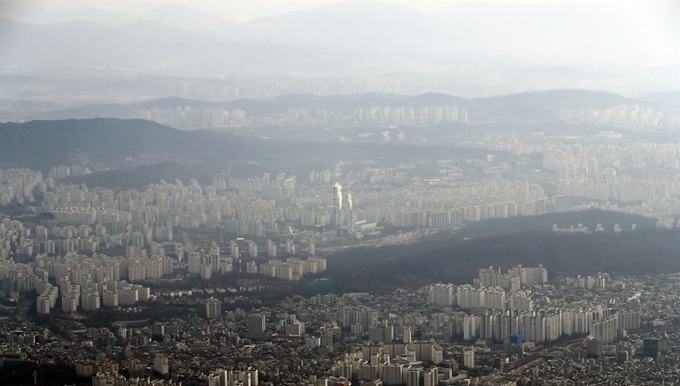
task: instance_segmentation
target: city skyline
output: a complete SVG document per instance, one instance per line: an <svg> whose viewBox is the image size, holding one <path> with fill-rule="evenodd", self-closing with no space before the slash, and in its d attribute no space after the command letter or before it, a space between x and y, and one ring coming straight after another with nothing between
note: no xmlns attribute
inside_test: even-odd
<svg viewBox="0 0 680 386"><path fill-rule="evenodd" d="M0 386L411 386L680 385L680 22L680 2L667 0L391 0L379 1L287 0L120 0L0 0Z"/></svg>

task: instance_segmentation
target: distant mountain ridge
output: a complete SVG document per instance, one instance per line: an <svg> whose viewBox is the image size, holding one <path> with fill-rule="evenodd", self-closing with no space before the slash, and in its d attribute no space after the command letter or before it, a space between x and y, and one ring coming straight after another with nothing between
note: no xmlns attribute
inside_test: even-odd
<svg viewBox="0 0 680 386"><path fill-rule="evenodd" d="M625 7L612 7L608 4L591 4L587 12L570 2L550 4L495 4L471 2L438 11L431 15L401 5L372 1L350 2L341 1L307 10L263 17L235 24L218 15L167 4L138 16L107 12L86 7L74 10L72 15L61 9L50 12L21 9L0 9L0 49L4 54L0 59L0 65L29 69L87 65L127 65L140 69L182 69L239 70L304 72L316 74L370 72L378 73L436 66L441 69L476 58L488 64L497 60L524 57L550 62L572 62L573 57L601 59L603 51L613 57L630 59L643 50L648 60L675 61L679 59L674 38L680 33L679 25L668 15L677 15L678 5L669 2L666 11L659 5L659 23L653 28L630 28L640 20ZM259 49L252 53L243 52L243 45ZM659 42L651 51L649 41ZM190 40L193 44L173 44ZM15 20L8 29L9 19ZM128 38L133 31L136 39ZM404 53L411 54L406 61Z"/></svg>
<svg viewBox="0 0 680 386"><path fill-rule="evenodd" d="M410 106L416 108L431 106L456 106L468 109L471 118L479 122L531 122L557 119L557 113L564 110L594 109L599 110L621 105L655 106L653 102L633 99L606 92L581 90L553 90L542 92L534 92L495 97L470 99L457 97L445 94L431 93L414 96L387 94L370 94L319 96L295 94L265 100L243 99L224 102L211 102L174 97L162 98L139 103L129 104L89 105L68 109L52 111L38 116L40 119L89 118L99 117L130 118L136 110L191 108L196 109L222 108L228 110L243 110L249 115L284 114L288 109L317 108L336 109L342 111L361 108Z"/></svg>
<svg viewBox="0 0 680 386"><path fill-rule="evenodd" d="M166 3L135 18L135 22L144 21L152 21L192 31L204 32L211 31L221 27L230 26L236 23L217 15L176 5L172 3Z"/></svg>
<svg viewBox="0 0 680 386"><path fill-rule="evenodd" d="M0 17L0 67L29 69L50 69L106 66L159 72L169 70L187 73L241 71L265 69L283 71L314 71L313 67L320 65L325 67L338 69L348 64L323 52L293 49L282 45L263 42L249 43L230 41L167 25L151 20L124 26L110 27L86 21L73 21L51 24L38 24L24 23Z"/></svg>
<svg viewBox="0 0 680 386"><path fill-rule="evenodd" d="M190 31L210 31L233 23L232 21L214 14L180 6L173 3L166 3L136 16L130 13L109 11L89 6L85 6L69 9L44 9L37 7L24 7L20 4L10 4L0 9L0 17L16 20L25 23L46 24L79 21L88 21L110 27L123 27L137 23L150 21L156 22Z"/></svg>

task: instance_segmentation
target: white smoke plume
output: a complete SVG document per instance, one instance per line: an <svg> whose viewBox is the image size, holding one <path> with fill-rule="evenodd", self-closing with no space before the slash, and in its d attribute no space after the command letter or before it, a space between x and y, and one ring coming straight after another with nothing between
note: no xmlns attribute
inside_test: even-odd
<svg viewBox="0 0 680 386"><path fill-rule="evenodd" d="M337 181L334 187L338 204L338 210L342 210L343 201L342 198L342 187Z"/></svg>
<svg viewBox="0 0 680 386"><path fill-rule="evenodd" d="M347 196L347 200L349 207L350 210L352 210L353 206L352 196L351 193L348 193Z"/></svg>

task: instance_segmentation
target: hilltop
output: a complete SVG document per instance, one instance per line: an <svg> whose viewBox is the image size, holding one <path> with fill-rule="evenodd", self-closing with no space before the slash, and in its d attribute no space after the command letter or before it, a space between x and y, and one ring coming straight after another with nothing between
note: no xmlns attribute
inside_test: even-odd
<svg viewBox="0 0 680 386"><path fill-rule="evenodd" d="M45 171L51 167L61 164L75 163L85 158L92 162L115 166L123 165L131 158L160 156L165 158L178 157L188 157L207 161L223 156L227 151L236 156L238 149L233 143L215 142L189 132L174 129L145 120L124 120L100 118L98 119L80 120L34 121L23 123L0 123L0 167L27 167ZM222 139L234 140L233 136L224 133Z"/></svg>
<svg viewBox="0 0 680 386"><path fill-rule="evenodd" d="M654 220L620 213L597 211L550 214L536 217L522 217L492 220L472 224L455 233L444 233L406 245L389 246L359 249L328 256L330 276L338 283L339 292L390 291L396 288L414 288L434 282L469 283L477 276L478 269L488 266L499 266L506 268L519 264L531 267L542 263L549 271L551 276L566 275L584 275L606 272L613 274L656 274L680 271L680 231L656 230ZM550 230L553 223L563 226L580 222L593 226L600 222L610 231L590 234L573 234L555 233ZM638 231L611 232L614 223L620 224L625 230L632 223L638 224Z"/></svg>

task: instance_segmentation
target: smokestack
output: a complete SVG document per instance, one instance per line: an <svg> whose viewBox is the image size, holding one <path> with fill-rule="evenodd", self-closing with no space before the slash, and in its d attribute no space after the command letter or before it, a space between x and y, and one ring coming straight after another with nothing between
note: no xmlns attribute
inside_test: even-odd
<svg viewBox="0 0 680 386"><path fill-rule="evenodd" d="M340 228L342 220L341 218L342 204L343 206L342 186L336 182L333 187L334 199L334 224L332 224L338 228Z"/></svg>
<svg viewBox="0 0 680 386"><path fill-rule="evenodd" d="M336 196L337 204L337 208L339 211L342 210L343 201L342 192L342 187L339 183L335 182L337 183L334 185L334 189Z"/></svg>

